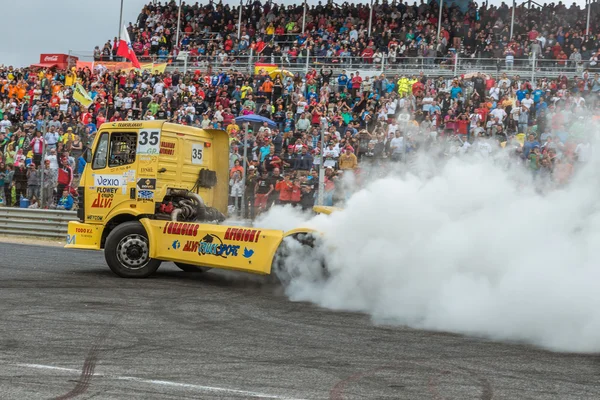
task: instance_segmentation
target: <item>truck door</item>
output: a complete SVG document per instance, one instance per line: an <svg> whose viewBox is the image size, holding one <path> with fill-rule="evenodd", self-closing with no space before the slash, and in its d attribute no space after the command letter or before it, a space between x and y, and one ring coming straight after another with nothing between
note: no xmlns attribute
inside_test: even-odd
<svg viewBox="0 0 600 400"><path fill-rule="evenodd" d="M133 130L129 131L101 131L93 157L91 168L86 168L85 204L86 216L86 222L98 222L105 221L108 214L116 208L130 208L130 204L135 202L136 166L137 131Z"/></svg>

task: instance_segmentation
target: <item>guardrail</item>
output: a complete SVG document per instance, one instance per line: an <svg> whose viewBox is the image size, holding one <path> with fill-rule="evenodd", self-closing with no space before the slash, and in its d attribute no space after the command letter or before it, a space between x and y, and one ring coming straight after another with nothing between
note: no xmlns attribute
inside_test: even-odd
<svg viewBox="0 0 600 400"><path fill-rule="evenodd" d="M65 238L67 233L68 222L77 220L76 212L57 210L41 210L4 207L0 209L0 234L15 236L25 236L55 238Z"/></svg>
<svg viewBox="0 0 600 400"><path fill-rule="evenodd" d="M528 56L513 59L501 58L472 58L459 53L458 57L449 56L440 58L423 57L421 54L413 57L399 55L395 57L385 54L369 57L319 54L312 51L308 54L302 53L293 56L285 51L280 56L266 56L256 53L252 50L247 50L241 53L193 56L189 54L181 54L176 58L162 59L155 57L138 57L141 63L153 62L160 63L169 61L167 70L172 71L176 69L185 72L198 69L204 73L208 70L215 72L222 70L232 70L252 74L256 63L271 63L289 71L303 75L313 68L330 68L336 77L344 68L348 73L358 71L364 76L371 76L383 73L390 76L399 75L418 75L423 72L432 77L442 76L448 78L476 72L486 73L497 78L504 73L512 77L516 75L529 80L536 80L540 78L555 78L562 74L570 78L581 75L586 68L591 74L598 72L600 68L586 60L579 61L550 59ZM82 60L93 61L92 53L80 52L71 52Z"/></svg>

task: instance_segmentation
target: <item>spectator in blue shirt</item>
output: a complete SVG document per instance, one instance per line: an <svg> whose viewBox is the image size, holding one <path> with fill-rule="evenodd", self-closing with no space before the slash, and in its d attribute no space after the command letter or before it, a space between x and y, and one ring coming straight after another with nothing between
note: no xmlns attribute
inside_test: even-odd
<svg viewBox="0 0 600 400"><path fill-rule="evenodd" d="M539 89L534 90L532 94L533 94L533 99L536 104L540 102L541 97L544 95L544 91L538 88Z"/></svg>
<svg viewBox="0 0 600 400"><path fill-rule="evenodd" d="M536 113L539 113L541 109L542 110L547 110L548 106L546 102L545 103L545 99L542 95L539 99L539 102L536 103Z"/></svg>
<svg viewBox="0 0 600 400"><path fill-rule="evenodd" d="M318 96L318 95L315 91L313 87L309 93L308 92L307 98L309 103L311 103L314 99L317 103L319 99Z"/></svg>
<svg viewBox="0 0 600 400"><path fill-rule="evenodd" d="M536 147L540 147L540 145L533 134L530 134L527 141L524 143L523 150L523 155L526 160L529 156L529 153Z"/></svg>
<svg viewBox="0 0 600 400"><path fill-rule="evenodd" d="M348 77L345 70L344 69L338 77L338 81L339 91L341 92L343 87L347 87L348 83Z"/></svg>
<svg viewBox="0 0 600 400"><path fill-rule="evenodd" d="M526 97L526 94L530 93L525 89L521 89L516 92L517 98L520 102L521 101Z"/></svg>
<svg viewBox="0 0 600 400"><path fill-rule="evenodd" d="M87 161L85 159L83 154L81 155L80 155L78 159L78 163L77 172L80 177L83 173L85 166L87 163Z"/></svg>
<svg viewBox="0 0 600 400"><path fill-rule="evenodd" d="M454 83L451 89L451 98L453 99L457 99L462 92L462 89L455 83Z"/></svg>

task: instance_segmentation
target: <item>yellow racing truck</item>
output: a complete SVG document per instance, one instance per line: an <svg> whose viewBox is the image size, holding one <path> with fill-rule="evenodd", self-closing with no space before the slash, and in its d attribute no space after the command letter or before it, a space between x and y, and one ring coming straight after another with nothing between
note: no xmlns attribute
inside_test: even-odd
<svg viewBox="0 0 600 400"><path fill-rule="evenodd" d="M220 268L260 274L271 274L276 254L280 254L284 238L289 236L301 240L310 245L314 239L311 229L299 228L291 232L223 224L228 204L229 162L229 137L223 130L207 130L161 121L129 121L103 124L97 133L78 187L78 221L69 222L66 249L104 250L105 260L112 271L119 276L127 278L145 278L154 273L163 261L173 262L184 271L201 271L207 268Z"/></svg>

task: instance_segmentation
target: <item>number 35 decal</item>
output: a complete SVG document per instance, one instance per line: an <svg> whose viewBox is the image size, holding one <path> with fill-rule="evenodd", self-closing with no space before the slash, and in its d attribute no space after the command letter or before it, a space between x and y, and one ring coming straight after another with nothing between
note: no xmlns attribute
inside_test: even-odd
<svg viewBox="0 0 600 400"><path fill-rule="evenodd" d="M192 158L192 164L199 165L203 164L203 151L204 147L203 143L194 143L196 144L192 144L192 155L191 160Z"/></svg>
<svg viewBox="0 0 600 400"><path fill-rule="evenodd" d="M138 136L138 143L137 154L159 154L160 130L140 130Z"/></svg>

